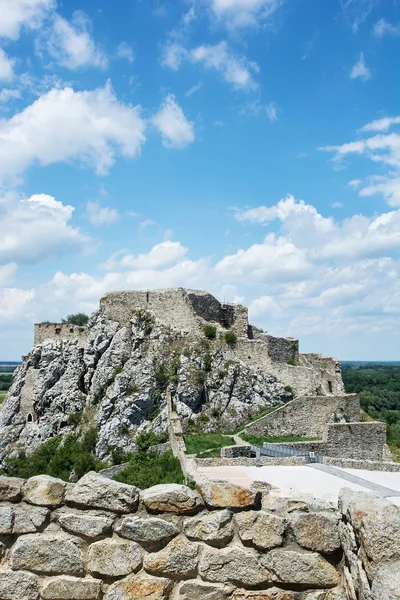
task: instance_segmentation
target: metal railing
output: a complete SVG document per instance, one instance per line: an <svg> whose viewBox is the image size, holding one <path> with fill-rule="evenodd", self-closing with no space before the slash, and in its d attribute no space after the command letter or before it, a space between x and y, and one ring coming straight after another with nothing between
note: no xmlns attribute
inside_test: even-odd
<svg viewBox="0 0 400 600"><path fill-rule="evenodd" d="M264 447L253 445L251 445L251 451L256 455L256 465L261 456L265 456L277 458L282 458L299 457L306 458L309 463L323 463L323 457L312 451L304 451L288 446L270 443L264 443Z"/></svg>

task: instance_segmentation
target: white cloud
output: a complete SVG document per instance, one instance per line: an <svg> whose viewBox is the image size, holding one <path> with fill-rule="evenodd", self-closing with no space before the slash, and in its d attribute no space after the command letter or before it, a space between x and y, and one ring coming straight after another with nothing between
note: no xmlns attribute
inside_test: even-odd
<svg viewBox="0 0 400 600"><path fill-rule="evenodd" d="M46 194L36 194L27 199L20 199L13 194L0 199L0 218L2 225L2 235L0 239L0 264L7 264L11 262L18 264L31 264L56 257L67 251L84 249L90 239L70 224L74 208L69 205L65 205Z"/></svg>
<svg viewBox="0 0 400 600"><path fill-rule="evenodd" d="M381 38L387 35L396 35L394 36L400 35L400 24L396 25L391 24L383 18L379 19L374 25L373 30L373 35L376 37Z"/></svg>
<svg viewBox="0 0 400 600"><path fill-rule="evenodd" d="M168 240L154 246L149 253L136 255L127 254L122 257L119 262L119 266L122 268L145 269L162 269L169 268L174 266L183 260L188 251L188 249L183 246L178 242L173 242ZM115 264L112 266L115 268Z"/></svg>
<svg viewBox="0 0 400 600"><path fill-rule="evenodd" d="M132 47L124 41L119 44L117 51L117 57L122 58L127 59L129 63L133 63L134 59L134 53Z"/></svg>
<svg viewBox="0 0 400 600"><path fill-rule="evenodd" d="M364 55L363 53L360 53L360 57L353 67L350 73L350 78L355 79L359 78L365 81L371 78L371 73L370 69L366 65Z"/></svg>
<svg viewBox="0 0 400 600"><path fill-rule="evenodd" d="M371 122L360 128L359 132L370 132L387 131L391 126L400 124L400 117L383 117L385 118L378 119Z"/></svg>
<svg viewBox="0 0 400 600"><path fill-rule="evenodd" d="M201 89L203 85L203 83L204 82L200 81L199 82L191 87L185 94L186 97L189 97Z"/></svg>
<svg viewBox="0 0 400 600"><path fill-rule="evenodd" d="M14 69L15 60L8 57L4 50L0 48L0 80L5 81L11 80L14 76L14 72L13 67Z"/></svg>
<svg viewBox="0 0 400 600"><path fill-rule="evenodd" d="M340 2L344 18L352 28L353 33L357 33L361 25L363 25L369 16L375 5L380 0L340 0Z"/></svg>
<svg viewBox="0 0 400 600"><path fill-rule="evenodd" d="M164 146L168 148L184 148L195 140L194 132L194 123L187 120L180 105L177 103L173 94L169 94L165 99L159 111L152 117L151 121L160 133L162 137Z"/></svg>
<svg viewBox="0 0 400 600"><path fill-rule="evenodd" d="M104 88L88 91L76 92L71 88L53 89L40 97L31 105L9 119L0 119L0 182L22 172L29 166L35 163L46 165L58 162L66 162L79 161L85 165L94 167L97 173L102 174L107 173L117 156L132 157L140 153L141 146L145 141L146 122L141 118L139 106L135 107L118 102L111 87L108 83Z"/></svg>
<svg viewBox="0 0 400 600"><path fill-rule="evenodd" d="M356 189L359 188L362 183L362 180L359 179L355 179L350 181L349 180L348 184L352 189Z"/></svg>
<svg viewBox="0 0 400 600"><path fill-rule="evenodd" d="M104 68L108 66L108 60L104 52L96 46L91 36L91 22L88 16L82 11L78 10L73 13L71 22L56 14L49 29L44 30L37 45L39 51L45 50L61 65L70 69L76 69L89 66Z"/></svg>
<svg viewBox="0 0 400 600"><path fill-rule="evenodd" d="M0 288L9 285L13 280L17 270L17 264L13 262L10 263L2 265L0 265Z"/></svg>
<svg viewBox="0 0 400 600"><path fill-rule="evenodd" d="M0 37L6 37L14 40L18 39L22 27L33 29L38 29L41 25L43 21L56 6L56 0L0 0Z"/></svg>
<svg viewBox="0 0 400 600"><path fill-rule="evenodd" d="M0 92L0 104L5 104L10 100L14 99L21 98L21 91L18 89L11 89L3 88Z"/></svg>
<svg viewBox="0 0 400 600"><path fill-rule="evenodd" d="M119 219L119 215L117 210L112 208L105 207L101 207L100 203L96 202L88 202L86 206L86 215L90 223L95 226L99 226L105 224L110 224L115 222Z"/></svg>
<svg viewBox="0 0 400 600"><path fill-rule="evenodd" d="M14 319L19 320L23 316L27 318L26 307L35 296L35 290L28 290L13 288L5 288L0 291L0 322L7 323Z"/></svg>
<svg viewBox="0 0 400 600"><path fill-rule="evenodd" d="M144 219L140 224L140 228L143 229L147 228L148 227L156 225L156 223L154 220L150 219Z"/></svg>
<svg viewBox="0 0 400 600"><path fill-rule="evenodd" d="M266 107L266 111L268 119L272 122L276 122L278 119L278 108L274 102L270 102Z"/></svg>
<svg viewBox="0 0 400 600"><path fill-rule="evenodd" d="M256 26L268 20L283 3L283 0L208 0L214 14L219 20L223 21L228 28L236 29Z"/></svg>

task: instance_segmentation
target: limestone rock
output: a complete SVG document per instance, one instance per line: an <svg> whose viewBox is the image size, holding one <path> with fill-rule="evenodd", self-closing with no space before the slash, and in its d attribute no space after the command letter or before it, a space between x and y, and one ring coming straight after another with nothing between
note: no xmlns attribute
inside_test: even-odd
<svg viewBox="0 0 400 600"><path fill-rule="evenodd" d="M341 488L339 495L339 509L342 513L352 525L357 532L361 527L363 519L367 516L371 516L372 519L378 518L381 521L386 519L391 521L397 519L399 509L393 504L387 500L379 497L371 493L354 491L348 488Z"/></svg>
<svg viewBox="0 0 400 600"><path fill-rule="evenodd" d="M42 534L38 535L27 535L19 538L13 548L11 555L11 568L14 570L27 570L42 574L65 574L78 575L82 573L84 569L82 552L73 539L55 534Z"/></svg>
<svg viewBox="0 0 400 600"><path fill-rule="evenodd" d="M60 506L63 504L65 492L67 484L63 480L44 475L39 475L29 478L25 486L24 493L25 500L31 504L48 507L55 507Z"/></svg>
<svg viewBox="0 0 400 600"><path fill-rule="evenodd" d="M13 528L13 512L12 508L2 506L0 509L0 535L8 535L12 534Z"/></svg>
<svg viewBox="0 0 400 600"><path fill-rule="evenodd" d="M245 545L252 545L258 549L264 550L273 548L282 544L285 527L285 522L283 518L263 512L251 511L235 514L235 520L237 524L240 538Z"/></svg>
<svg viewBox="0 0 400 600"><path fill-rule="evenodd" d="M99 598L102 586L102 582L99 580L88 578L83 579L67 576L61 576L50 579L45 582L41 591L41 598L44 600L96 600Z"/></svg>
<svg viewBox="0 0 400 600"><path fill-rule="evenodd" d="M38 596L38 586L37 577L31 573L8 571L0 571L0 598L3 600L37 600Z"/></svg>
<svg viewBox="0 0 400 600"><path fill-rule="evenodd" d="M344 592L329 590L327 591L319 591L311 592L306 595L305 600L349 600ZM365 596L364 600L373 600L369 596Z"/></svg>
<svg viewBox="0 0 400 600"><path fill-rule="evenodd" d="M232 521L232 515L230 511L226 510L212 512L198 517L186 520L183 529L185 534L189 539L202 541L207 543L212 546L221 547L230 542L234 533Z"/></svg>
<svg viewBox="0 0 400 600"><path fill-rule="evenodd" d="M133 486L113 481L94 472L89 472L78 481L67 494L66 499L67 504L80 507L89 508L106 509L118 513L127 513L136 511L139 498L139 490Z"/></svg>
<svg viewBox="0 0 400 600"><path fill-rule="evenodd" d="M225 588L221 588L213 585L197 582L199 581L187 581L182 584L179 590L178 600L192 600L196 599L207 600L228 600L230 597L230 592Z"/></svg>
<svg viewBox="0 0 400 600"><path fill-rule="evenodd" d="M167 544L172 539L178 535L179 531L178 527L172 523L156 517L149 517L145 518L136 516L128 516L123 518L115 530L120 536L137 542L148 548L153 548L158 546Z"/></svg>
<svg viewBox="0 0 400 600"><path fill-rule="evenodd" d="M339 516L331 513L318 513L302 514L296 513L291 515L290 522L293 532L299 545L310 550L325 553L332 553L338 551L340 547L339 529L338 525L339 521Z"/></svg>
<svg viewBox="0 0 400 600"><path fill-rule="evenodd" d="M182 540L173 540L163 549L155 553L148 554L144 560L144 567L146 571L154 575L168 576L175 578L192 578L196 576L197 570L199 548L197 544L193 544Z"/></svg>
<svg viewBox="0 0 400 600"><path fill-rule="evenodd" d="M63 513L58 513L58 520L62 528L72 533L93 539L110 532L113 526L114 518L110 516L93 514L89 513L85 514Z"/></svg>
<svg viewBox="0 0 400 600"><path fill-rule="evenodd" d="M48 509L40 507L21 506L13 508L14 516L13 533L19 535L21 534L34 533L39 530L44 526L50 515L50 511Z"/></svg>
<svg viewBox="0 0 400 600"><path fill-rule="evenodd" d="M160 484L149 488L141 492L141 498L144 504L149 511L155 513L169 512L179 514L192 514L198 512L204 505L200 496L196 491L192 490L186 486L177 484Z"/></svg>
<svg viewBox="0 0 400 600"><path fill-rule="evenodd" d="M4 476L0 476L0 501L17 502L21 499L22 495L22 488L25 483L25 479Z"/></svg>
<svg viewBox="0 0 400 600"><path fill-rule="evenodd" d="M400 561L385 563L379 567L375 575L371 591L371 600L400 600Z"/></svg>
<svg viewBox="0 0 400 600"><path fill-rule="evenodd" d="M307 552L298 552L293 550L281 549L275 549L260 558L261 564L270 572L272 581L285 584L327 588L334 587L339 584L339 575L335 568L317 553Z"/></svg>
<svg viewBox="0 0 400 600"><path fill-rule="evenodd" d="M200 492L207 506L211 508L225 508L238 509L255 508L259 505L261 498L261 494L259 491L245 488L225 481L208 481L197 484L197 488Z"/></svg>
<svg viewBox="0 0 400 600"><path fill-rule="evenodd" d="M295 598L294 594L289 591L280 590L276 588L272 588L264 591L251 591L239 590L234 592L230 600L294 600Z"/></svg>
<svg viewBox="0 0 400 600"><path fill-rule="evenodd" d="M105 597L105 600L168 600L173 587L173 582L165 578L156 578L144 574L128 578L117 582L111 585Z"/></svg>
<svg viewBox="0 0 400 600"><path fill-rule="evenodd" d="M90 545L88 557L89 559L89 569L92 573L110 577L121 577L132 573L138 570L142 563L143 557L143 550L137 543L129 541L110 539L106 539Z"/></svg>
<svg viewBox="0 0 400 600"><path fill-rule="evenodd" d="M199 571L201 578L210 582L227 583L231 583L239 586L252 587L273 581L269 574L262 566L255 555L247 551L235 547L229 548L218 550L208 548L204 549L200 560Z"/></svg>

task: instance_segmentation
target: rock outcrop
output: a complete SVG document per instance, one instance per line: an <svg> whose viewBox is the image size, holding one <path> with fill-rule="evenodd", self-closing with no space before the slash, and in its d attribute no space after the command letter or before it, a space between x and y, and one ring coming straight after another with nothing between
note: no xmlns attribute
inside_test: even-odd
<svg viewBox="0 0 400 600"><path fill-rule="evenodd" d="M181 289L140 292L115 292L102 298L99 310L93 314L86 328L46 324L35 326L35 345L16 372L12 386L0 411L0 465L5 456L22 449L29 454L50 437L74 432L80 420L98 429L97 456L106 459L114 447L133 452L137 433L150 427L157 432L167 429L168 413L166 403L166 390L171 391L176 411L184 423L203 431L230 430L267 409L290 400L294 393L343 393L339 361L310 354L299 354L297 340L277 338L262 333L248 324L247 309L238 305L222 305L208 293Z"/></svg>

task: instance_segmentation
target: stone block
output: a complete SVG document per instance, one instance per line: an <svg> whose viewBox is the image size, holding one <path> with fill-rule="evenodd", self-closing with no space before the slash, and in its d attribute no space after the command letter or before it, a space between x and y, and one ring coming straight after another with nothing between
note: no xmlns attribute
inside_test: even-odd
<svg viewBox="0 0 400 600"><path fill-rule="evenodd" d="M273 582L296 586L328 588L338 586L340 579L337 570L319 554L310 552L299 552L294 550L280 549L274 549L267 554L261 557L260 561L263 567L269 571L271 579Z"/></svg>
<svg viewBox="0 0 400 600"><path fill-rule="evenodd" d="M144 558L144 567L146 571L154 575L165 576L175 578L192 578L196 576L197 571L199 547L195 544L181 540L173 540L163 549L157 552L149 554Z"/></svg>
<svg viewBox="0 0 400 600"><path fill-rule="evenodd" d="M106 515L97 515L88 513L84 514L64 513L58 513L58 520L62 528L72 533L86 537L91 539L95 539L110 532L113 526L114 518Z"/></svg>
<svg viewBox="0 0 400 600"><path fill-rule="evenodd" d="M136 487L114 481L100 475L94 472L89 472L78 481L67 494L66 499L67 504L84 508L106 509L116 513L127 513L136 511L139 499L139 491Z"/></svg>
<svg viewBox="0 0 400 600"><path fill-rule="evenodd" d="M251 545L258 549L263 550L270 549L281 545L283 541L283 536L285 529L285 520L281 517L263 512L251 511L239 513L235 515L235 520L237 524L239 535L244 545Z"/></svg>
<svg viewBox="0 0 400 600"><path fill-rule="evenodd" d="M245 509L258 507L261 500L261 495L260 491L249 489L224 481L209 481L199 483L196 487L200 492L207 506L211 508Z"/></svg>
<svg viewBox="0 0 400 600"><path fill-rule="evenodd" d="M39 591L37 577L31 573L8 571L0 571L0 596L1 600L37 600Z"/></svg>
<svg viewBox="0 0 400 600"><path fill-rule="evenodd" d="M289 591L280 590L276 588L272 588L264 591L251 591L239 590L234 592L230 600L295 600L295 597L293 593Z"/></svg>
<svg viewBox="0 0 400 600"><path fill-rule="evenodd" d="M221 550L207 548L203 550L199 566L199 575L206 581L225 584L230 583L240 586L249 587L253 587L273 581L268 571L262 567L257 556L249 552L236 547L229 547Z"/></svg>
<svg viewBox="0 0 400 600"><path fill-rule="evenodd" d="M42 534L38 535L27 535L19 538L13 548L11 554L11 568L14 570L26 570L41 574L63 574L80 575L84 570L82 552L73 539L62 536L58 534Z"/></svg>
<svg viewBox="0 0 400 600"><path fill-rule="evenodd" d="M21 500L23 492L23 487L25 483L25 479L4 476L0 476L0 502L18 502Z"/></svg>
<svg viewBox="0 0 400 600"><path fill-rule="evenodd" d="M297 513L290 516L290 523L297 542L298 544L307 549L324 553L333 553L339 550L341 545L339 535L339 515L330 513L319 513L301 514Z"/></svg>
<svg viewBox="0 0 400 600"><path fill-rule="evenodd" d="M8 535L12 534L13 528L13 511L11 507L0 506L0 535Z"/></svg>
<svg viewBox="0 0 400 600"><path fill-rule="evenodd" d="M179 529L175 524L156 517L149 517L145 518L136 516L123 517L115 530L120 536L137 542L147 548L154 548L165 545L179 533Z"/></svg>
<svg viewBox="0 0 400 600"><path fill-rule="evenodd" d="M158 578L143 574L119 581L111 585L105 597L105 600L169 600L173 585L173 581L165 578Z"/></svg>
<svg viewBox="0 0 400 600"><path fill-rule="evenodd" d="M185 521L183 529L185 534L189 539L202 541L212 546L222 547L228 544L232 539L234 533L232 519L232 513L226 509L221 511L216 511L199 516Z"/></svg>
<svg viewBox="0 0 400 600"><path fill-rule="evenodd" d="M186 486L177 484L159 484L141 492L141 498L144 504L149 511L155 513L169 512L179 514L193 514L199 511L204 505L200 496L196 491L192 490Z"/></svg>
<svg viewBox="0 0 400 600"><path fill-rule="evenodd" d="M179 590L178 600L192 600L196 599L207 600L228 600L230 597L230 588L229 590L224 587L218 587L214 585L202 583L198 581L187 581L182 584Z"/></svg>
<svg viewBox="0 0 400 600"><path fill-rule="evenodd" d="M48 507L57 507L63 504L67 483L62 480L45 475L40 475L29 478L24 489L24 497L27 502L31 504Z"/></svg>
<svg viewBox="0 0 400 600"><path fill-rule="evenodd" d="M111 577L123 577L136 571L141 567L143 558L143 550L137 543L124 540L106 539L101 541L93 543L89 548L88 559L88 567L91 573Z"/></svg>
<svg viewBox="0 0 400 600"><path fill-rule="evenodd" d="M21 534L34 533L41 529L49 519L50 512L47 508L41 507L32 507L28 506L21 506L13 508L14 516L13 533L19 535Z"/></svg>
<svg viewBox="0 0 400 600"><path fill-rule="evenodd" d="M380 566L376 572L372 585L371 594L371 600L400 600L400 561L395 561L393 562L389 562Z"/></svg>
<svg viewBox="0 0 400 600"><path fill-rule="evenodd" d="M99 599L102 587L102 582L99 580L88 578L83 579L67 576L60 576L45 581L41 591L41 598L44 600L97 600Z"/></svg>

